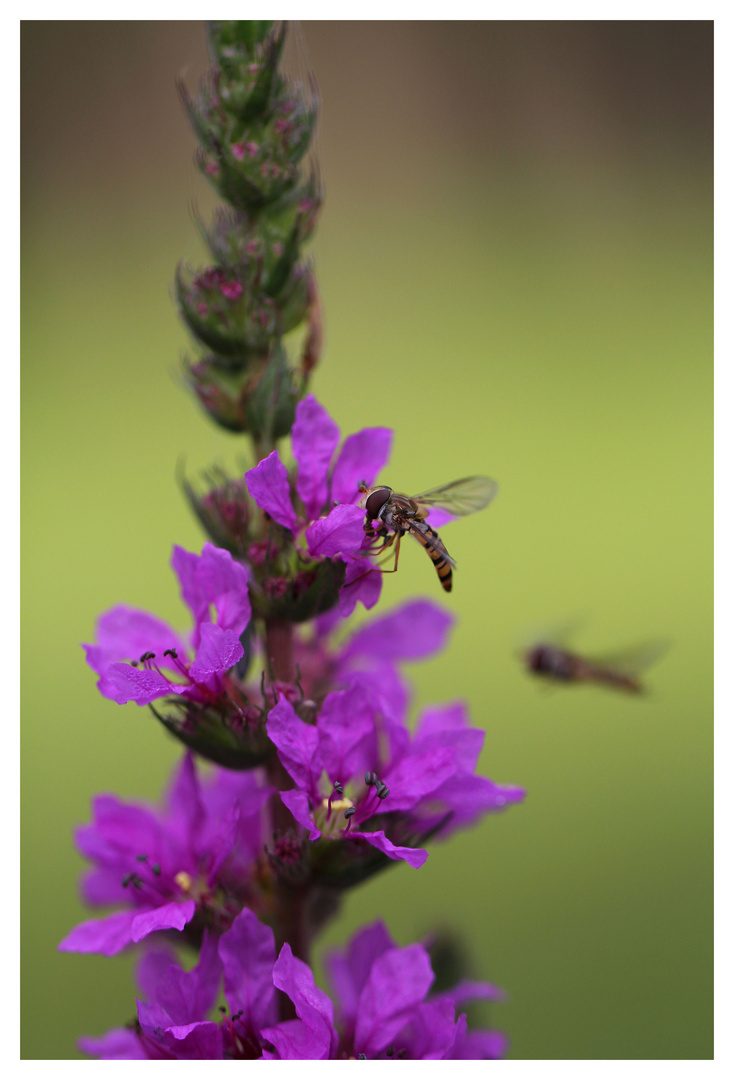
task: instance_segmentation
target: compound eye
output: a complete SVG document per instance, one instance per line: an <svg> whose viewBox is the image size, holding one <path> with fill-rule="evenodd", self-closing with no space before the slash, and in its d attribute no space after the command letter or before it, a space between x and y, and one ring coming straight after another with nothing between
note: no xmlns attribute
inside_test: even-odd
<svg viewBox="0 0 734 1080"><path fill-rule="evenodd" d="M365 509L370 520L376 519L380 511L387 501L390 494L390 489L386 487L382 487L374 490L368 497L365 504Z"/></svg>

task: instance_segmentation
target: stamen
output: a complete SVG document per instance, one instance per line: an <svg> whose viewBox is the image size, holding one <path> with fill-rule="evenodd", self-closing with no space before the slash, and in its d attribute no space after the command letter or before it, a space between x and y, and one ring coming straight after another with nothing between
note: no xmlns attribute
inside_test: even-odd
<svg viewBox="0 0 734 1080"><path fill-rule="evenodd" d="M163 656L170 656L173 660L177 660L178 656L177 651L173 648L164 651Z"/></svg>
<svg viewBox="0 0 734 1080"><path fill-rule="evenodd" d="M155 659L155 652L145 652L141 655L140 660L141 664Z"/></svg>
<svg viewBox="0 0 734 1080"><path fill-rule="evenodd" d="M386 1050L386 1057L391 1058L395 1055L395 1051L393 1046L389 1046Z"/></svg>
<svg viewBox="0 0 734 1080"><path fill-rule="evenodd" d="M379 799L382 800L386 799L390 793L390 789L384 785L381 789L377 794Z"/></svg>
<svg viewBox="0 0 734 1080"><path fill-rule="evenodd" d="M147 854L138 854L140 855L136 856L136 861L143 863L147 862L148 858Z"/></svg>
<svg viewBox="0 0 734 1080"><path fill-rule="evenodd" d="M327 822L329 821L332 809L332 802L336 794L341 799L343 795L343 785L338 781L333 784L333 790L328 799L327 812Z"/></svg>

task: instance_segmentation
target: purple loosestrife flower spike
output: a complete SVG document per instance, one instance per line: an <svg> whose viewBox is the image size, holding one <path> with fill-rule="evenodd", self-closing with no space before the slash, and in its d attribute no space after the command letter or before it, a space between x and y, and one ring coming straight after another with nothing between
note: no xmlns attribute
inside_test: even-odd
<svg viewBox="0 0 734 1080"><path fill-rule="evenodd" d="M88 1054L105 1059L206 1060L494 1059L503 1055L507 1041L499 1031L468 1029L464 1001L503 999L496 986L464 979L451 989L439 966L439 993L425 945L398 946L380 921L366 927L326 959L335 997L318 987L309 961L312 938L336 911L343 891L398 861L420 869L427 857L426 844L524 799L522 788L498 784L476 772L485 733L471 726L463 703L430 706L411 721L411 689L401 669L444 648L454 617L430 600L410 600L346 633L342 624L359 603L372 610L381 594L382 573L372 560L380 544L361 504L391 456L392 430L368 426L343 438L339 426L307 388L322 342L316 275L303 256L321 207L321 181L301 168L317 122L316 91L285 78L280 69L286 25L254 20L210 23L211 70L195 100L180 90L199 145L197 163L225 203L203 229L212 264L195 271L179 265L175 284L181 315L201 354L187 363L187 379L207 414L223 428L251 437L253 467L233 478L214 468L201 494L184 479L183 488L209 539L200 554L174 547L171 563L193 622L189 633L179 633L151 613L120 605L99 617L95 643L83 646L103 697L146 706L188 748L160 807L126 802L106 793L94 799L92 821L77 830L77 846L89 863L81 893L99 915L76 926L58 949L112 955L139 944L137 1017L127 1026L79 1043ZM275 444L290 435L293 464L287 464ZM199 950L194 966L179 963L182 946ZM288 335L299 326L303 337L299 357ZM201 775L195 753L219 766ZM428 519L434 527L445 519L434 509Z"/></svg>

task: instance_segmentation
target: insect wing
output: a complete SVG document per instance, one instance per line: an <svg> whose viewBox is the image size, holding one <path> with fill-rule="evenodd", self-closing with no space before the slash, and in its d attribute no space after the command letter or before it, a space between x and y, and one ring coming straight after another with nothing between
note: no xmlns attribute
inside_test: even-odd
<svg viewBox="0 0 734 1080"><path fill-rule="evenodd" d="M666 639L657 639L632 646L624 650L602 655L596 655L585 657L588 661L596 665L629 677L635 677L642 674L666 654L670 648L671 642Z"/></svg>
<svg viewBox="0 0 734 1080"><path fill-rule="evenodd" d="M430 490L413 497L414 502L433 508L440 509L453 516L465 516L476 512L486 507L497 493L498 485L494 480L484 476L474 476L465 478Z"/></svg>

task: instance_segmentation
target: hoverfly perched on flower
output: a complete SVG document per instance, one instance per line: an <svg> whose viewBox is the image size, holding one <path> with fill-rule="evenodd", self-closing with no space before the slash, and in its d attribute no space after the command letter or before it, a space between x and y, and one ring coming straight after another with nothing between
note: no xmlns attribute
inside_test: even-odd
<svg viewBox="0 0 734 1080"><path fill-rule="evenodd" d="M360 492L366 495L364 505L366 514L364 528L366 536L377 541L368 552L373 555L379 555L395 543L395 561L392 572L397 569L401 537L408 532L425 548L435 567L444 591L452 591L452 571L456 564L436 531L425 521L432 510L440 510L452 516L464 516L480 510L487 506L495 496L499 486L494 480L483 476L473 476L456 481L412 497L398 493L384 484L371 488L361 485ZM376 520L380 523L376 529L373 524Z"/></svg>

